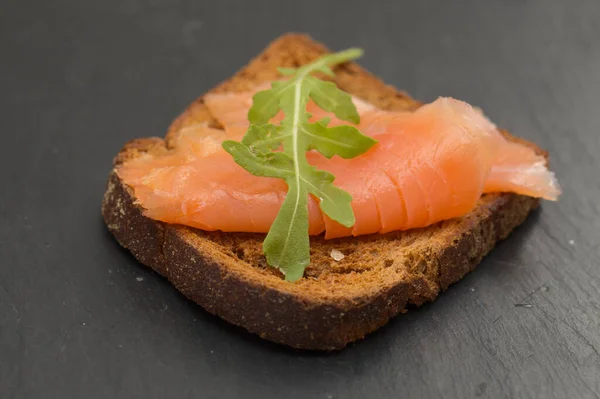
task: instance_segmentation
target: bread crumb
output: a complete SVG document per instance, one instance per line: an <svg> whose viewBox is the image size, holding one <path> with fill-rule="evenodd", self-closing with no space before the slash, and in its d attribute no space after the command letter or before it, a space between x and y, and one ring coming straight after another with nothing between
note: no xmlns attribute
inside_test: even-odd
<svg viewBox="0 0 600 399"><path fill-rule="evenodd" d="M335 261L341 261L345 256L343 253L336 249L332 249L330 255Z"/></svg>
<svg viewBox="0 0 600 399"><path fill-rule="evenodd" d="M139 276L135 278L137 279L136 280L139 282L143 281L145 279L143 277Z"/></svg>

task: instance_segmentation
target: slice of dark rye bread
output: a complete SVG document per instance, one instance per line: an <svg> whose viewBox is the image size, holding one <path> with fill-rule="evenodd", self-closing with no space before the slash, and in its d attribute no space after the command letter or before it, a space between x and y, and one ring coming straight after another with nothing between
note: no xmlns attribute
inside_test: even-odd
<svg viewBox="0 0 600 399"><path fill-rule="evenodd" d="M539 204L537 199L511 194L484 195L472 213L458 219L449 220L423 229L325 241L322 237L311 237L311 264L300 281L293 283L285 282L279 272L267 266L261 250L262 234L207 232L183 226L166 224L144 217L142 208L136 205L133 190L122 182L113 169L102 206L102 214L109 229L121 245L129 250L141 262L167 278L179 291L211 313L272 341L298 348L318 350L337 350L381 327L411 304L420 305L435 298L440 292L472 270L500 239L504 239ZM266 50L230 79L215 88L213 92L246 90L257 84L278 78L276 67L293 67L310 62L329 50L304 35L287 34L274 41ZM381 108L391 110L413 110L421 104L384 83L354 63L337 66L335 82L340 88ZM165 139L147 138L130 141L115 158L115 166L143 153L158 154L166 152L174 143L173 137L180 129L196 123L207 122L219 127L199 97L173 122ZM346 255L341 261L335 261L330 254L334 248Z"/></svg>

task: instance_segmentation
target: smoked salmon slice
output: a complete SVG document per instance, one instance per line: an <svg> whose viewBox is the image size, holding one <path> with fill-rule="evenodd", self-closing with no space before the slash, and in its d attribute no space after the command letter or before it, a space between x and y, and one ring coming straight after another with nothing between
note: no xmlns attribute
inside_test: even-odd
<svg viewBox="0 0 600 399"><path fill-rule="evenodd" d="M314 235L324 232L326 238L371 234L422 227L463 215L472 210L483 193L510 192L553 200L557 199L560 189L552 172L547 169L545 158L527 146L506 139L484 115L466 103L449 98L441 98L412 112L393 112L380 110L360 99L353 99L361 116L360 131L379 141L367 153L352 159L333 158L328 159L313 150L306 155L309 163L336 176L334 184L350 193L356 221L351 228L342 226L322 213L317 199L311 196L309 202L309 233ZM201 124L189 126L178 132L175 148L162 156L144 155L120 165L116 172L134 191L138 202L148 217L170 223L182 224L206 230L220 230L228 232L268 232L286 195L287 187L284 180L254 176L235 163L230 155L221 148L224 139L241 140L248 127L247 114L255 92L211 94L204 97L205 104L224 129L217 129ZM309 103L307 109L315 121L329 116L331 125L346 124ZM280 121L283 115L276 115L274 122Z"/></svg>

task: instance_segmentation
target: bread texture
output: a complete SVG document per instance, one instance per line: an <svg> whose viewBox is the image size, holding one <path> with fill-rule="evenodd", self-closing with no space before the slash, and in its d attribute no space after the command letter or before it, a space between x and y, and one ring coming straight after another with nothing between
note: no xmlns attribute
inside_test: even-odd
<svg viewBox="0 0 600 399"><path fill-rule="evenodd" d="M383 326L393 317L404 311L408 305L418 305L434 300L439 293L471 271L494 246L520 224L538 204L538 199L512 194L484 195L472 212L461 218L445 221L426 228L385 234L327 240L320 236L311 237L311 263L302 279L294 283L286 282L280 273L266 264L261 247L264 235L259 234L208 232L178 225L165 224L145 217L142 209L136 202L132 189L123 183L114 170L110 174L101 212L108 228L122 246L130 250L135 258L168 279L181 293L210 312L263 338L297 348L315 350L338 350ZM276 67L293 67L306 64L329 51L305 35L287 34L274 41L266 50L230 79L216 87L213 92L242 91L278 77ZM420 103L376 78L354 63L337 66L334 81L342 89L378 107L388 110L414 110ZM184 127L204 122L220 128L199 97L171 125L165 138L146 138L128 142L113 161L116 165L145 153L158 154L168 151L174 144L173 136ZM330 254L334 248L346 256L338 262ZM533 144L525 143L541 153Z"/></svg>

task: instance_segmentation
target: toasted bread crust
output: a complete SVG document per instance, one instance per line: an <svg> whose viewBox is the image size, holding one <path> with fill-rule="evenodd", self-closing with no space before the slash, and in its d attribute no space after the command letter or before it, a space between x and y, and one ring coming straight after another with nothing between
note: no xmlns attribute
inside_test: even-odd
<svg viewBox="0 0 600 399"><path fill-rule="evenodd" d="M313 264L306 270L306 276L297 283L286 282L259 257L262 235L206 232L182 226L166 224L144 217L142 208L136 205L132 189L124 184L113 169L102 206L102 214L109 229L122 246L129 249L136 258L168 279L183 294L209 311L266 339L301 349L337 350L379 328L411 304L419 305L432 300L443 290L473 269L498 241L506 237L539 204L537 199L511 194L486 195L469 215L422 229L378 235L325 241L320 237L311 238ZM323 46L302 35L286 35L273 42L267 50L232 78L214 90L245 90L253 85L276 77L275 66L291 66L308 62L327 51ZM384 109L413 109L419 106L418 102L386 85L353 63L338 68L336 82L343 89ZM173 144L172 135L188 124L214 121L199 98L171 126L165 140L155 138L135 140L127 144L114 160L116 165L147 152L156 154L167 151ZM346 263L332 261L327 255L332 248L341 248L348 254Z"/></svg>

